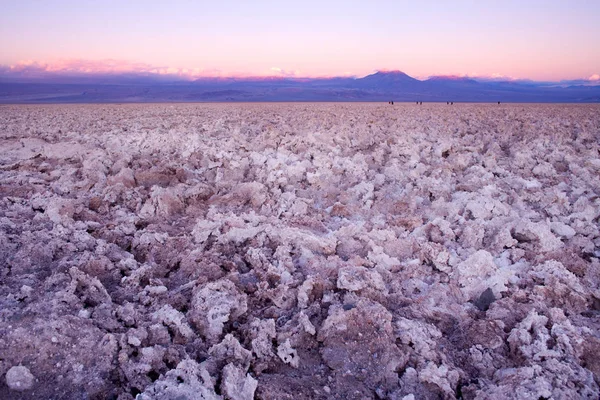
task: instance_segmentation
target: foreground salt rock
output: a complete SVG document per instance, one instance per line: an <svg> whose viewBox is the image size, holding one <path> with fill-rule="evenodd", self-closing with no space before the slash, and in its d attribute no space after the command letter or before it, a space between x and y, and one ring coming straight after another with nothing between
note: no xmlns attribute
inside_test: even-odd
<svg viewBox="0 0 600 400"><path fill-rule="evenodd" d="M21 366L15 366L6 371L6 383L9 389L16 391L26 391L32 388L34 384L34 377L31 373L27 367Z"/></svg>
<svg viewBox="0 0 600 400"><path fill-rule="evenodd" d="M214 385L211 380L210 376L203 367L192 360L184 360L179 363L175 369L169 371L166 376L158 380L137 397L140 400L166 399L170 398L174 399L179 398L207 400L221 400L222 396L217 395L214 390Z"/></svg>
<svg viewBox="0 0 600 400"><path fill-rule="evenodd" d="M208 283L197 291L194 296L191 303L192 309L191 319L202 334L209 340L216 340L221 336L225 323L242 315L247 311L247 303L245 293L240 293L231 281L224 279L214 282Z"/></svg>
<svg viewBox="0 0 600 400"><path fill-rule="evenodd" d="M393 317L384 307L377 303L362 299L358 299L356 303L349 301L345 304L330 308L328 316L323 323L318 333L318 340L323 343L321 352L324 362L334 371L341 374L351 374L358 377L369 387L374 389L378 387L395 386L397 379L397 371L403 368L406 362L406 357L396 345L391 322Z"/></svg>
<svg viewBox="0 0 600 400"><path fill-rule="evenodd" d="M0 106L0 398L227 399L459 399L600 398L600 158L600 108L595 105L444 105L318 104L159 104L143 105Z"/></svg>

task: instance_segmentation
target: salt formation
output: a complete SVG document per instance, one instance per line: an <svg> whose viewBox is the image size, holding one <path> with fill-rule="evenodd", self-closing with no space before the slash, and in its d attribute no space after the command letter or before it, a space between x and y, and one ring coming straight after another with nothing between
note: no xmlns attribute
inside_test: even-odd
<svg viewBox="0 0 600 400"><path fill-rule="evenodd" d="M0 398L227 399L351 399L600 398L600 107L593 105L460 105L456 107L364 104L290 104L0 106L0 376Z"/></svg>
<svg viewBox="0 0 600 400"><path fill-rule="evenodd" d="M16 391L26 391L32 388L34 383L34 378L29 369L23 366L15 366L6 371L6 383L9 389Z"/></svg>

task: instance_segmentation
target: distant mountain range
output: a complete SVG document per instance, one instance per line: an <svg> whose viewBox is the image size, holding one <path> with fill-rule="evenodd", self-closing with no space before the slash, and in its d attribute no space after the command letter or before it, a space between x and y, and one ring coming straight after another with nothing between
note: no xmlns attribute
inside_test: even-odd
<svg viewBox="0 0 600 400"><path fill-rule="evenodd" d="M0 103L113 103L136 102L244 102L297 101L332 101L349 102L353 101L438 102L562 102L569 103L600 102L600 82L582 80L555 82L545 82L498 80L444 76L432 77L423 81L411 77L400 71L376 72L362 78L335 77L329 78L205 78L189 81L146 75L125 74L98 76L62 76L52 79L29 81L0 75Z"/></svg>

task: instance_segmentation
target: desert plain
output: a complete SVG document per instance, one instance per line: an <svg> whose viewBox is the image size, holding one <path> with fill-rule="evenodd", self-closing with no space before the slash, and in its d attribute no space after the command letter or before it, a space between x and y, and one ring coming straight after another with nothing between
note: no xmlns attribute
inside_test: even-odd
<svg viewBox="0 0 600 400"><path fill-rule="evenodd" d="M264 104L0 105L0 399L393 399L598 399L600 395L600 105L476 104L276 103Z"/></svg>

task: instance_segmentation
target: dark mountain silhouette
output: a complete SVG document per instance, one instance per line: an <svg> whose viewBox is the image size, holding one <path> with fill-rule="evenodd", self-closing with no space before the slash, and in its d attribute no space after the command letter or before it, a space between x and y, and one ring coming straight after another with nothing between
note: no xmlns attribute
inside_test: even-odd
<svg viewBox="0 0 600 400"><path fill-rule="evenodd" d="M367 88L371 90L378 90L391 91L411 87L416 87L421 86L422 82L400 71L392 71L388 72L378 72L354 81L354 85L357 87Z"/></svg>
<svg viewBox="0 0 600 400"><path fill-rule="evenodd" d="M202 78L192 81L186 81L176 77L158 77L151 74L139 75L131 74L95 76L89 75L47 77L43 80L38 79L34 82L28 82L22 78L18 80L0 74L0 103L45 103L174 102L299 101L372 101L481 102L600 102L600 86L584 80L556 82L502 81L450 76L436 76L423 81L415 79L400 71L376 72L362 78L335 77L331 78L289 78L281 77L259 78Z"/></svg>

